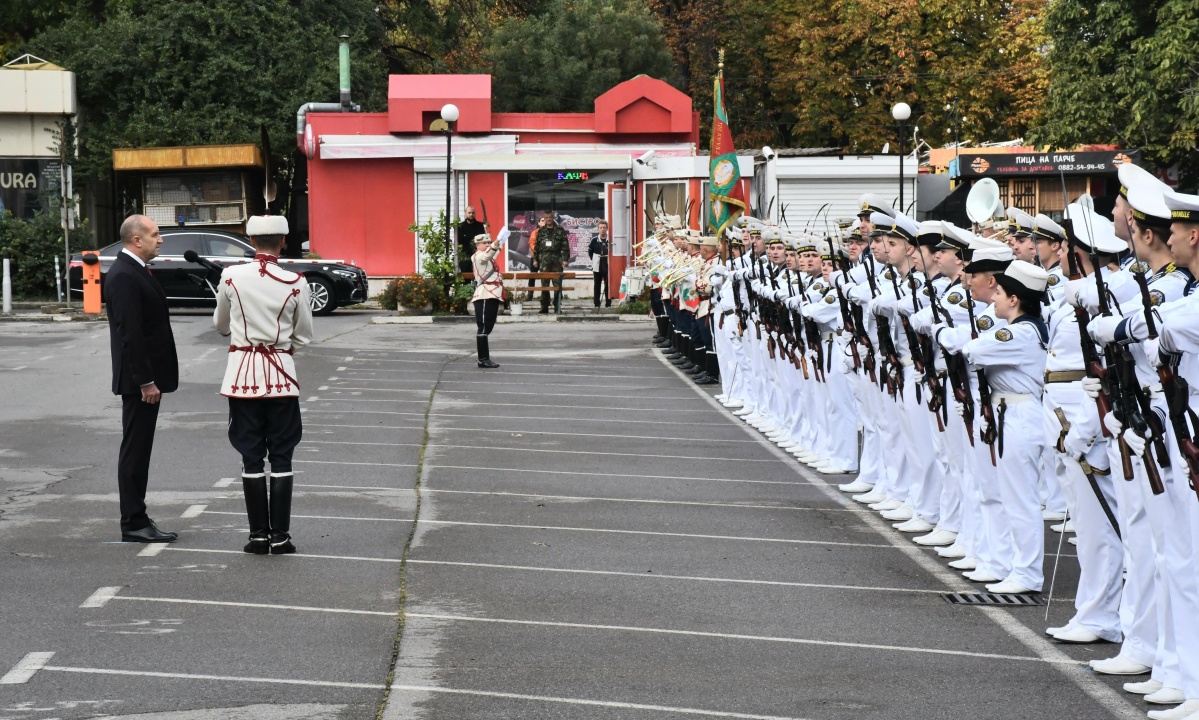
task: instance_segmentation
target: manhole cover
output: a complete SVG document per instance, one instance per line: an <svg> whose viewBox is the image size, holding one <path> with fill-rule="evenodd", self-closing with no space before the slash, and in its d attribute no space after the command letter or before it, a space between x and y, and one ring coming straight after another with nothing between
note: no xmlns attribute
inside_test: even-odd
<svg viewBox="0 0 1199 720"><path fill-rule="evenodd" d="M1038 594L1005 594L969 592L965 593L948 593L943 596L951 604L977 606L1043 606L1046 601Z"/></svg>

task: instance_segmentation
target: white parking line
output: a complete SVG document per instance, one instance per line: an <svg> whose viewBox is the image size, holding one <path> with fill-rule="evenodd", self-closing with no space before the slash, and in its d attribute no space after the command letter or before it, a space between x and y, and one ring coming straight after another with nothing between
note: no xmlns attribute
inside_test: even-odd
<svg viewBox="0 0 1199 720"><path fill-rule="evenodd" d="M512 468L479 466L433 465L427 462L425 468L426 473L439 469L449 469L472 470L495 472L510 472L561 475L577 475L621 478L674 480L712 482L800 486L817 484L809 481L779 481L726 478L708 478L688 476L670 476L577 471L553 470L538 470L522 468Z"/></svg>
<svg viewBox="0 0 1199 720"><path fill-rule="evenodd" d="M497 624L640 633L761 642L824 646L952 656L1054 664L1081 665L1086 662L1070 659L1050 659L1034 656L1024 656L932 648L820 640L790 637L766 636L662 628L528 620L428 613L405 613L406 618Z"/></svg>
<svg viewBox="0 0 1199 720"><path fill-rule="evenodd" d="M797 588L827 589L871 592L885 592L927 594L942 594L944 590L830 584L693 576L687 576L644 572L608 571L495 564L415 559L410 558L407 562L411 564L466 567L499 570L626 577L651 580L658 579L727 584L739 584Z"/></svg>
<svg viewBox="0 0 1199 720"><path fill-rule="evenodd" d="M207 506L208 505L200 504L189 506L180 516L181 519L185 519L199 517L204 511Z"/></svg>
<svg viewBox="0 0 1199 720"><path fill-rule="evenodd" d="M213 488L223 488L231 486L235 482L236 478L221 478L218 482L214 484Z"/></svg>
<svg viewBox="0 0 1199 720"><path fill-rule="evenodd" d="M641 710L707 717L730 718L736 720L804 720L800 718L708 710L692 708L613 701L604 701L576 698L534 695L430 686L392 684L391 691L403 691L466 695L493 698L511 699L610 708ZM384 720L388 720L393 716L385 710L383 716Z"/></svg>
<svg viewBox="0 0 1199 720"><path fill-rule="evenodd" d="M611 389L613 384L598 384L571 382L530 382L526 383L514 382L506 382L504 387L529 387L531 393L541 388L551 387L572 388L586 387ZM329 381L358 382L417 383L431 384L429 380L425 379L359 377L349 373L335 377L330 377ZM628 390L675 390L678 386L672 385L639 386L622 384L619 389ZM468 384L494 385L495 381L467 380L460 380L444 379L442 385L449 384L453 385Z"/></svg>
<svg viewBox="0 0 1199 720"><path fill-rule="evenodd" d="M137 553L137 557L154 557L162 553L168 547L169 543L149 543L141 551Z"/></svg>
<svg viewBox="0 0 1199 720"><path fill-rule="evenodd" d="M306 460L294 460L293 463L298 464L316 464L339 465L364 466L391 467L409 468L418 467L414 464L377 463L367 462L326 461Z"/></svg>
<svg viewBox="0 0 1199 720"><path fill-rule="evenodd" d="M235 682L298 685L323 687L378 690L386 687L381 684L327 681L323 680L302 680L237 676L225 676L198 674L106 669L64 666L47 666L41 668L46 671L103 675L130 676L194 680L209 680L223 682Z"/></svg>
<svg viewBox="0 0 1199 720"><path fill-rule="evenodd" d="M541 416L530 416L526 415L518 416L468 414L431 411L429 416L436 417L465 417L473 420L480 419L506 419L521 420L526 422L539 421L599 422L611 425L618 421L621 425L640 424L683 426L696 426L729 428L728 423L659 421L623 419L616 421L605 418L572 418ZM386 411L327 409L308 409L308 413L343 415L349 414L358 415L374 414L425 417L425 413L421 412Z"/></svg>
<svg viewBox="0 0 1199 720"><path fill-rule="evenodd" d="M622 439L653 441L693 442L702 444L717 443L756 444L754 440L712 438L704 437L685 437L618 434L604 434L587 432L586 439L599 438ZM579 438L580 434L576 432L562 432L521 429L520 434L531 436L537 435L558 436L567 436ZM477 432L496 433L495 428L468 428L454 426L452 432Z"/></svg>
<svg viewBox="0 0 1199 720"><path fill-rule="evenodd" d="M49 660L53 658L55 652L32 652L27 654L11 669L0 679L0 685L26 684L39 670L44 669Z"/></svg>
<svg viewBox="0 0 1199 720"><path fill-rule="evenodd" d="M120 586L106 586L98 589L79 606L81 608L102 608L112 599L117 595L121 588Z"/></svg>
<svg viewBox="0 0 1199 720"><path fill-rule="evenodd" d="M545 525L536 525L421 519L418 524L548 531L556 531L683 538L808 545L865 548L901 549L891 544L847 542L746 536L736 536L632 530ZM292 515L293 519L341 520L359 522L412 522L412 518L396 518L302 515ZM243 512L217 511L205 511L205 515L229 515L244 516Z"/></svg>
<svg viewBox="0 0 1199 720"><path fill-rule="evenodd" d="M475 450L483 450L489 452L507 451L523 453L546 453L580 455L592 455L615 456L626 458L677 459L708 462L763 463L778 464L779 460L772 458L737 458L703 457L692 455L675 455L584 450L537 449L522 447L515 447L464 445L430 443L430 447Z"/></svg>
<svg viewBox="0 0 1199 720"><path fill-rule="evenodd" d="M785 511L844 512L852 512L852 509L843 507L833 508L787 506L779 505L767 505L670 500L581 496L552 495L531 493L522 493L495 491L446 490L425 487L421 492L428 493L497 496L547 499L552 500L606 502L714 507L737 509L759 509Z"/></svg>
<svg viewBox="0 0 1199 720"><path fill-rule="evenodd" d="M280 559L285 562L294 562L306 559L346 560L394 564L399 564L402 560L398 558L387 558L352 556L313 554L306 552L286 555ZM240 550L200 548L167 547L170 551L213 554L222 554L245 555L244 551Z"/></svg>
<svg viewBox="0 0 1199 720"><path fill-rule="evenodd" d="M127 601L152 602L171 604L185 604L227 607L236 607L256 609L282 610L336 614L379 616L393 618L397 616L395 612L323 607L230 601L204 600L189 598L173 598L130 596L117 596L112 599Z"/></svg>
<svg viewBox="0 0 1199 720"><path fill-rule="evenodd" d="M549 397L568 397L591 398L649 400L666 400L678 402L703 402L698 398L691 397L628 395L596 394L570 393L549 393L532 388L527 391L492 390L484 391L471 389L463 390L440 389L438 393L481 395L515 395L534 398Z"/></svg>

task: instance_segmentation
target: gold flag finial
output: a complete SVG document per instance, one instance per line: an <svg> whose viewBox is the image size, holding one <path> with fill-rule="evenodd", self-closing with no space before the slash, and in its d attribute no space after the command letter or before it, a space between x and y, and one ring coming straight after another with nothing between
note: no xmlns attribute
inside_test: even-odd
<svg viewBox="0 0 1199 720"><path fill-rule="evenodd" d="M722 72L724 64L725 51L722 47L718 52L719 53L718 66L718 70Z"/></svg>

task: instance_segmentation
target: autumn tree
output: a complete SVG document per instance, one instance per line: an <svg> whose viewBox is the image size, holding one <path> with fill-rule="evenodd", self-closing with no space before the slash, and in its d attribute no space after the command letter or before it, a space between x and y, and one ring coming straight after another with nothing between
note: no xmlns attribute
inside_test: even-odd
<svg viewBox="0 0 1199 720"><path fill-rule="evenodd" d="M555 0L541 15L507 20L495 31L485 61L493 76L493 92L497 110L503 112L593 112L595 98L618 84L640 74L668 80L673 76L672 58L664 48L658 23L637 0Z"/></svg>
<svg viewBox="0 0 1199 720"><path fill-rule="evenodd" d="M478 72L494 30L508 20L524 18L543 12L550 0L386 0L379 4L380 14L388 29L385 49L391 73L407 74Z"/></svg>
<svg viewBox="0 0 1199 720"><path fill-rule="evenodd" d="M1037 120L1048 83L1041 59L1043 0L981 0L967 4L956 0L785 0L778 5L766 51L775 69L771 83L775 100L795 114L794 136L800 145L833 145L857 152L878 152L885 143L895 140L896 128L889 112L892 105L903 100L913 107L912 122L930 145L939 146L953 139L957 119L962 140L976 142L1018 138ZM958 113L945 110L956 102Z"/></svg>
<svg viewBox="0 0 1199 720"><path fill-rule="evenodd" d="M1190 0L1107 0L1098 3L1080 0L1057 0L1048 6L1045 27L1051 42L1047 60L1051 75L1044 122L1030 134L1035 141L1064 148L1081 143L1109 142L1140 149L1148 163L1164 168L1178 163L1182 174L1190 183L1199 180L1199 152L1196 147L1199 125L1199 61L1194 50L1195 37L1199 37L1199 16Z"/></svg>
<svg viewBox="0 0 1199 720"><path fill-rule="evenodd" d="M765 53L766 37L760 30L772 24L775 11L774 3L758 0L728 4L720 0L648 0L648 6L661 23L663 37L675 61L675 85L692 97L696 109L709 120L712 110L712 94L720 49L725 49L725 102L736 147L751 148L765 144L788 145L793 116L790 110L776 102L769 78L774 74L771 58ZM710 121L701 124L701 148L709 144Z"/></svg>

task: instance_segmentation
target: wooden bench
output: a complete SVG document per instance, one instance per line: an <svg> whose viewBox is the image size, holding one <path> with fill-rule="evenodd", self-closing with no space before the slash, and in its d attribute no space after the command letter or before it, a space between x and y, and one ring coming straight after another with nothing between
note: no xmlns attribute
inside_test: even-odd
<svg viewBox="0 0 1199 720"><path fill-rule="evenodd" d="M570 279L576 279L585 275L573 272L506 272L500 274L504 280L523 280L530 281L530 285L524 285L506 288L517 293L530 292L555 292L555 313L560 312L560 293L563 289L564 281ZM557 283L541 287L532 283L537 280L553 280ZM474 275L470 272L461 274L462 279L466 281L473 281Z"/></svg>

